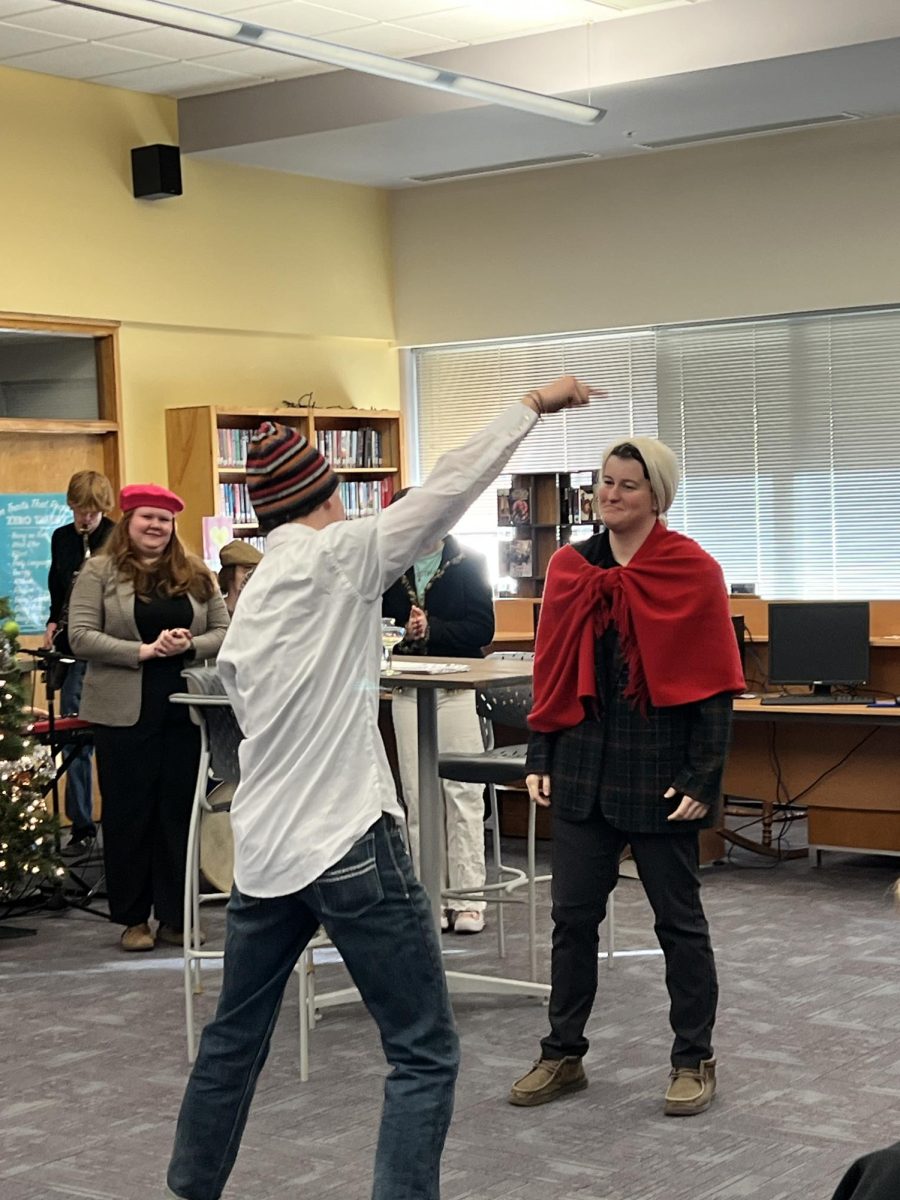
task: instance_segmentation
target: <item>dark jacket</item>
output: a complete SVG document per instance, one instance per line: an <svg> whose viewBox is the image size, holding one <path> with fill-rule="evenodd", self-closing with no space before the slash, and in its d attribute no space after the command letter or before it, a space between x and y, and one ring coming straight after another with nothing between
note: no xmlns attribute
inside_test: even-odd
<svg viewBox="0 0 900 1200"><path fill-rule="evenodd" d="M50 614L47 622L59 623L72 582L84 560L83 538L72 522L53 531L51 542L51 561L48 578L48 588L50 595ZM103 516L96 530L87 537L92 556L103 546L114 526L114 522Z"/></svg>
<svg viewBox="0 0 900 1200"><path fill-rule="evenodd" d="M834 1195L833 1200L896 1200L900 1195L900 1142L860 1158L853 1163L844 1176Z"/></svg>
<svg viewBox="0 0 900 1200"><path fill-rule="evenodd" d="M428 620L428 636L412 644L404 640L395 649L395 654L423 654L448 657L482 657L483 649L494 637L494 615L492 595L484 558L461 547L454 537L449 535L445 538L439 570L426 587L422 605ZM401 626L406 626L416 596L414 567L410 567L383 595L382 614Z"/></svg>
<svg viewBox="0 0 900 1200"><path fill-rule="evenodd" d="M551 802L558 816L570 821L584 821L598 810L614 827L630 833L689 832L716 824L722 774L729 745L732 716L732 696L724 693L693 704L660 708L649 705L644 715L624 697L628 671L619 652L617 632L611 627L595 647L599 710L574 727L551 734L531 733L527 760L528 772L551 775ZM614 566L607 532L575 546L595 566ZM669 823L667 818L681 800L681 792L711 807L702 821ZM673 784L679 794L667 801L662 796Z"/></svg>

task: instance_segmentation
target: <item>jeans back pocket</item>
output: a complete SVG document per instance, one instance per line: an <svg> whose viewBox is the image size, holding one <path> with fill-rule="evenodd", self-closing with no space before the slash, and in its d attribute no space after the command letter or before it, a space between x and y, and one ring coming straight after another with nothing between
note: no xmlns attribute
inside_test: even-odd
<svg viewBox="0 0 900 1200"><path fill-rule="evenodd" d="M369 831L351 847L345 856L321 875L312 885L322 916L357 918L384 898L384 893L376 859L375 832Z"/></svg>

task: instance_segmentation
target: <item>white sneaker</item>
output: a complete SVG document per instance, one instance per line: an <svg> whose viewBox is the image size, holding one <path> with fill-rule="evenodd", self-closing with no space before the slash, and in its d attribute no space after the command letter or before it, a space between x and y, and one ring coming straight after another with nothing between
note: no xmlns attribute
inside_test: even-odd
<svg viewBox="0 0 900 1200"><path fill-rule="evenodd" d="M440 928L443 933L450 929L450 915L448 909L442 909L440 917Z"/></svg>
<svg viewBox="0 0 900 1200"><path fill-rule="evenodd" d="M478 934L484 929L485 920L483 911L475 910L456 911L454 925L454 931L459 934Z"/></svg>

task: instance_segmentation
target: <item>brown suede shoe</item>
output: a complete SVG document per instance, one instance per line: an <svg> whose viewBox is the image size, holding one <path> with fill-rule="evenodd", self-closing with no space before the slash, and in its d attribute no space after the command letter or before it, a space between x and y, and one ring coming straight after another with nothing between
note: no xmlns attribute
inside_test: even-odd
<svg viewBox="0 0 900 1200"><path fill-rule="evenodd" d="M121 935L120 944L123 950L131 952L151 951L155 945L155 939L150 929L149 924L145 922L139 925L127 927Z"/></svg>
<svg viewBox="0 0 900 1200"><path fill-rule="evenodd" d="M542 1058L536 1061L530 1071L513 1085L507 1101L514 1106L535 1106L552 1101L562 1096L582 1090L588 1086L581 1057L569 1056L561 1059Z"/></svg>
<svg viewBox="0 0 900 1200"><path fill-rule="evenodd" d="M699 1114L709 1108L716 1091L716 1059L712 1059L701 1061L698 1068L673 1068L670 1075L670 1081L665 1097L665 1115L674 1116L687 1116Z"/></svg>

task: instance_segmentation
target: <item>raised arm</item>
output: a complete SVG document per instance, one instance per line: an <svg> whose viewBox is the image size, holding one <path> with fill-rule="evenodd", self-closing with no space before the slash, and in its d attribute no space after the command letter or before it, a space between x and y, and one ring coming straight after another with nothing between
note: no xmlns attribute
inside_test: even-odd
<svg viewBox="0 0 900 1200"><path fill-rule="evenodd" d="M476 498L496 478L516 448L540 418L566 408L587 405L590 396L603 394L569 375L529 393L459 447L443 454L422 486L411 490L404 498L374 518L374 523L356 522L351 533L335 544L336 565L351 579L366 598L376 599L393 583L400 574L450 530Z"/></svg>

